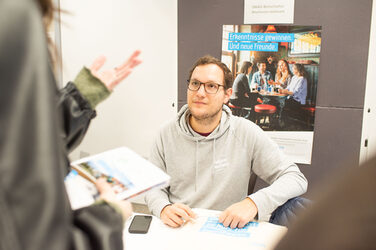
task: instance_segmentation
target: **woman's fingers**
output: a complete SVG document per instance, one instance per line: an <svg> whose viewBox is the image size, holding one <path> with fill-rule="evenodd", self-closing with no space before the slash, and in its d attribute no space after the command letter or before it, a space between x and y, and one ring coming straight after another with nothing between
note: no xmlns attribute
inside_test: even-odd
<svg viewBox="0 0 376 250"><path fill-rule="evenodd" d="M99 178L95 183L97 188L99 192L101 197L106 200L114 200L116 196L114 191L111 186L107 181L105 178Z"/></svg>
<svg viewBox="0 0 376 250"><path fill-rule="evenodd" d="M140 61L137 57L140 55L141 51L139 50L135 50L132 55L122 64L119 66L115 68L120 71L121 71L128 68L132 68L136 66L141 63L141 59Z"/></svg>

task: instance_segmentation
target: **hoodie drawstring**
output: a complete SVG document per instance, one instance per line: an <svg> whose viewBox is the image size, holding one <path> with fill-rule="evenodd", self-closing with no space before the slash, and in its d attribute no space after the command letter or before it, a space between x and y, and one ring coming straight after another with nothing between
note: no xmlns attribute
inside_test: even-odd
<svg viewBox="0 0 376 250"><path fill-rule="evenodd" d="M195 192L197 192L197 186L198 170L198 140L196 140L196 158L195 156L196 160L195 173Z"/></svg>
<svg viewBox="0 0 376 250"><path fill-rule="evenodd" d="M213 179L214 177L215 168L214 170L213 167L214 169L215 159L216 151L216 147L215 142L216 144L216 138L214 138L213 143L213 157L212 164L211 175Z"/></svg>

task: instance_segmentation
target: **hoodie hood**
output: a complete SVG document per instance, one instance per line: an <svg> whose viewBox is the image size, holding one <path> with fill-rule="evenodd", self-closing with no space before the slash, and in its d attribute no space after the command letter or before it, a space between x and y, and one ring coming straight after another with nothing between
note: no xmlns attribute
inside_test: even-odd
<svg viewBox="0 0 376 250"><path fill-rule="evenodd" d="M230 122L231 110L225 105L223 105L222 110L222 114L220 123L214 130L211 134L205 137L199 134L192 129L189 123L189 117L191 113L186 103L181 109L178 114L175 124L180 134L181 134L186 138L190 140L195 141L213 140L217 139L227 132L230 126Z"/></svg>

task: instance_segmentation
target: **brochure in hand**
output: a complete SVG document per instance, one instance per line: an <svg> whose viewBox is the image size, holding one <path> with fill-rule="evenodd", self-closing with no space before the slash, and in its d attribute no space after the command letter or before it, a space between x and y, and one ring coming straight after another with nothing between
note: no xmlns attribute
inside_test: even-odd
<svg viewBox="0 0 376 250"><path fill-rule="evenodd" d="M162 188L168 185L170 177L160 169L130 149L125 147L120 147L95 155L83 158L71 163L72 168L78 173L73 172L66 178L65 183L72 203L73 193L85 186L86 192L91 194L93 197L92 187L87 183L83 185L84 181L82 179L78 180L80 175L93 184L100 177L106 178L113 188L116 194L118 199L128 199L156 187Z"/></svg>

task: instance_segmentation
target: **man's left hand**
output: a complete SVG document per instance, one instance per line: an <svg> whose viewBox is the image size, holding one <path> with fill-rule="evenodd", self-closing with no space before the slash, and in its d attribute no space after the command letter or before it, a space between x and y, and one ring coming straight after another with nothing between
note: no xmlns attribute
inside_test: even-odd
<svg viewBox="0 0 376 250"><path fill-rule="evenodd" d="M233 229L237 227L238 228L242 228L249 222L254 219L258 211L257 207L255 204L251 199L247 197L247 198L239 202L232 205L222 212L219 217L219 222L223 224L226 227L230 226Z"/></svg>

